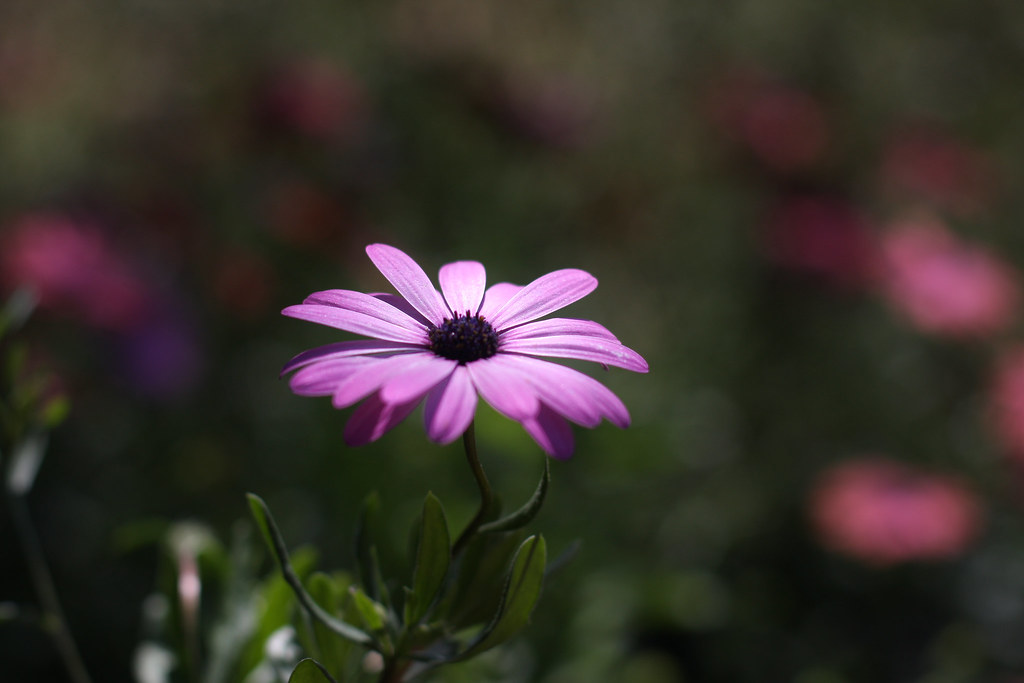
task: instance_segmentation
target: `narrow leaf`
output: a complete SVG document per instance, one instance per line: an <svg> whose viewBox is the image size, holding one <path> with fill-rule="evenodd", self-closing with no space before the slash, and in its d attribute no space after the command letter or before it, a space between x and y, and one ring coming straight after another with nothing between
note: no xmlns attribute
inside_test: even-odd
<svg viewBox="0 0 1024 683"><path fill-rule="evenodd" d="M386 611L382 606L367 595L363 590L356 586L349 586L349 592L352 597L357 611L362 618L366 626L373 631L380 631L384 629L385 623Z"/></svg>
<svg viewBox="0 0 1024 683"><path fill-rule="evenodd" d="M380 507L380 500L378 494L374 491L364 501L355 534L356 554L360 583L364 586L369 597L386 605L390 605L390 598L381 571L376 547L372 540L373 530L375 526Z"/></svg>
<svg viewBox="0 0 1024 683"><path fill-rule="evenodd" d="M443 584L449 568L451 553L450 536L443 508L439 500L430 492L425 499L421 516L413 578L413 586L405 605L405 625L413 625L422 619L435 599Z"/></svg>
<svg viewBox="0 0 1024 683"><path fill-rule="evenodd" d="M461 660L467 659L507 641L528 623L531 614L539 598L543 583L546 560L546 544L542 536L531 536L525 540L518 550L514 559L506 581L504 592L497 612L491 622L466 649L457 657Z"/></svg>
<svg viewBox="0 0 1024 683"><path fill-rule="evenodd" d="M544 472L536 490L526 504L518 510L500 519L482 525L478 530L482 533L512 531L523 527L535 518L541 508L546 496L550 480L549 460L545 455L544 462Z"/></svg>
<svg viewBox="0 0 1024 683"><path fill-rule="evenodd" d="M287 683L337 683L335 680L321 664L315 660L307 658L300 661L292 672Z"/></svg>
<svg viewBox="0 0 1024 683"><path fill-rule="evenodd" d="M247 496L253 515L278 563L286 582L290 585L302 606L316 619L336 633L354 642L366 645L373 645L373 639L363 631L331 615L318 605L306 591L291 565L283 538L265 503L259 496L249 493Z"/></svg>

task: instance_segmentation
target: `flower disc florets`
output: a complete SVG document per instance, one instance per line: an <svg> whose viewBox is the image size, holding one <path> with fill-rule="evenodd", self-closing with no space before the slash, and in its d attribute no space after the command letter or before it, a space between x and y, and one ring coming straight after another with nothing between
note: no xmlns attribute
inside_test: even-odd
<svg viewBox="0 0 1024 683"><path fill-rule="evenodd" d="M480 316L471 314L468 310L465 315L452 319L444 318L441 325L429 330L430 350L437 355L463 364L496 355L498 348L498 338L490 323Z"/></svg>

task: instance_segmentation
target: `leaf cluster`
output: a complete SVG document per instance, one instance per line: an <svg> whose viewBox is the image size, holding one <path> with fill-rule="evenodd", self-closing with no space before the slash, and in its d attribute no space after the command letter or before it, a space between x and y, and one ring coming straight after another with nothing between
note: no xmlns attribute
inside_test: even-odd
<svg viewBox="0 0 1024 683"><path fill-rule="evenodd" d="M523 529L538 513L547 491L549 476L547 465L534 495L523 507L504 517L487 520L456 551L443 505L431 492L426 497L412 531L412 570L406 581L385 580L371 532L380 504L376 494L366 498L355 537L358 581L345 574L314 573L306 578L298 571L266 502L254 494L248 496L251 512L280 569L282 579L292 589L315 636L310 658L297 664L290 681L316 681L357 680L370 669L383 682L409 681L439 666L469 659L509 641L527 624L541 594L547 565L547 545L542 535L526 535ZM353 647L368 653L353 666Z"/></svg>

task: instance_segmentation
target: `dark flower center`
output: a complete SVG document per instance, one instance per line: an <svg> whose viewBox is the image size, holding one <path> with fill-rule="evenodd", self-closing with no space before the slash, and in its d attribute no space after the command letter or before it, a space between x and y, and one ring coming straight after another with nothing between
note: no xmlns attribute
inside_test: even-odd
<svg viewBox="0 0 1024 683"><path fill-rule="evenodd" d="M498 338L491 325L480 316L470 315L467 310L466 315L451 319L445 318L440 326L429 329L430 350L442 357L457 361L462 364L493 356L498 352Z"/></svg>

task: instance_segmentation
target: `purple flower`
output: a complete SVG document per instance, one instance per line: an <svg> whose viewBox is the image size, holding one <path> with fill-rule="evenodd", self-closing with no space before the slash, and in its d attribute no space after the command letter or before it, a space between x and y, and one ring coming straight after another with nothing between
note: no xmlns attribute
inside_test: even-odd
<svg viewBox="0 0 1024 683"><path fill-rule="evenodd" d="M314 293L301 304L283 309L285 315L372 337L368 340L337 342L301 353L286 364L281 374L296 371L289 384L297 395L330 396L338 409L363 401L350 418L343 435L350 446L374 441L409 415L425 397L424 421L428 438L442 444L456 440L474 419L478 394L498 412L521 423L533 439L549 454L561 458L571 456L575 441L567 420L593 428L604 418L622 428L631 420L623 403L599 381L570 368L543 360L539 356L586 360L646 373L647 362L598 323L580 319L542 317L583 298L597 287L597 279L582 270L566 269L549 273L524 286L500 283L487 287L484 265L473 261L458 261L441 267L439 293L423 270L405 253L389 245L373 244L365 248L369 258L402 296L331 290Z"/></svg>

